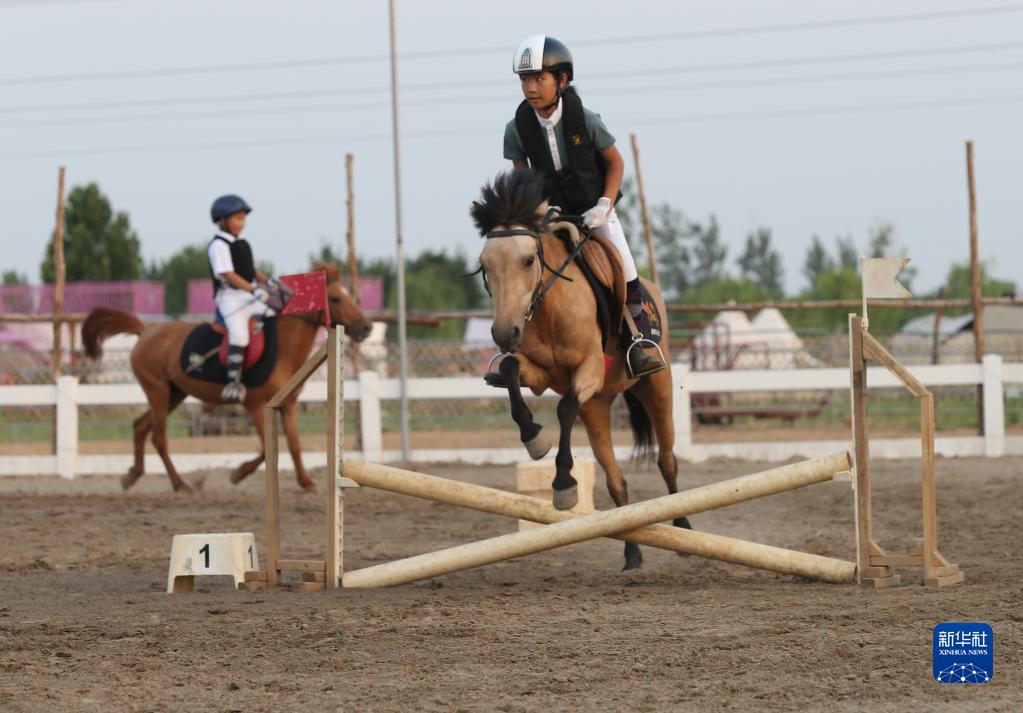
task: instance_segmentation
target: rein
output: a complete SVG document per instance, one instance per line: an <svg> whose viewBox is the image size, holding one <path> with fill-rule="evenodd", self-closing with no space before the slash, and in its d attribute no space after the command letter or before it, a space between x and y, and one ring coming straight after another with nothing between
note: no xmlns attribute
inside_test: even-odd
<svg viewBox="0 0 1023 713"><path fill-rule="evenodd" d="M534 311L544 300L545 296L559 278L571 282L572 278L565 275L564 271L579 254L592 233L583 225L581 216L557 215L558 220L562 222L570 222L582 229L584 235L573 248L559 268L555 269L546 262L543 249L542 234L538 231L526 229L507 229L493 230L487 233L486 239L525 236L531 237L535 240L537 248L536 255L541 265L537 280L525 317L525 321L531 321ZM481 265L471 276L481 272L486 292L491 295L485 271ZM549 223L554 211L548 211L541 224L545 228ZM553 274L545 283L543 278L545 269Z"/></svg>

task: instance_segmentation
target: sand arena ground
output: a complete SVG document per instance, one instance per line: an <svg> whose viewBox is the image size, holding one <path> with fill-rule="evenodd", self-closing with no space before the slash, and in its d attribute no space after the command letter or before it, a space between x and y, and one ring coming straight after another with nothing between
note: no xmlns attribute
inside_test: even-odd
<svg viewBox="0 0 1023 713"><path fill-rule="evenodd" d="M226 579L199 579L194 595L164 594L171 536L183 532L252 531L263 548L263 476L232 488L224 470L185 476L204 487L193 497L171 495L164 474L148 474L133 492L122 494L114 478L5 478L0 487L0 711L362 710L431 711L631 710L1019 711L1023 709L1023 568L1020 563L1023 459L937 461L941 550L966 572L967 585L943 590L923 589L915 572L907 570L908 586L882 591L823 584L645 548L644 570L623 577L621 543L604 539L400 588L336 593L232 592ZM358 567L511 531L511 520L365 489L352 493L347 512L347 565ZM852 557L852 502L848 484L829 483L693 517L699 529L845 558ZM985 686L940 686L931 679L931 628L942 620L990 622L996 635L995 678ZM913 547L919 526L918 461L875 463L876 528L881 542L897 552ZM324 497L303 496L283 473L284 550L288 556L322 557ZM421 466L421 471L498 487L514 487L511 467ZM764 463L713 462L682 467L683 488L760 470ZM633 500L661 495L664 487L654 469L635 466L627 469ZM600 486L597 507L611 504Z"/></svg>

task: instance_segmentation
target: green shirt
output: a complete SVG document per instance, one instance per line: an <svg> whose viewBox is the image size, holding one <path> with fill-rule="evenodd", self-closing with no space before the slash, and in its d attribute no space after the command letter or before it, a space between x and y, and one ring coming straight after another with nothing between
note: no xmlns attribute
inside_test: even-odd
<svg viewBox="0 0 1023 713"><path fill-rule="evenodd" d="M610 133L602 121L600 115L584 107L583 110L586 129L595 148L598 152L602 152L615 144L615 138ZM504 138L504 158L514 161L527 161L528 159L524 146L513 118L506 126ZM566 166L568 162L568 156L564 139L563 121L559 120L555 127L555 137L562 166Z"/></svg>

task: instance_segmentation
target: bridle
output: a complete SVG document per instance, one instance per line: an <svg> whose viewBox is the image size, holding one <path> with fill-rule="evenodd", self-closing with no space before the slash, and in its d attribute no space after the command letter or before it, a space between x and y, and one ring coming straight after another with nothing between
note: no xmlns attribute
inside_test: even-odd
<svg viewBox="0 0 1023 713"><path fill-rule="evenodd" d="M524 228L515 228L491 230L485 236L487 240L493 239L528 236L534 239L536 246L535 258L539 265L539 271L529 304L524 318L527 322L531 320L536 309L543 301L547 293L559 278L571 282L572 278L565 275L564 270L575 259L590 236L590 231L583 226L581 216L571 216L559 215L551 208L541 222L541 227L545 228L549 225L551 216L556 216L558 222L570 222L581 228L584 234L582 239L576 244L560 267L556 269L545 261L541 231ZM492 296L485 269L481 266L469 275L481 274L484 287L488 295ZM545 283L543 278L545 270L552 273Z"/></svg>

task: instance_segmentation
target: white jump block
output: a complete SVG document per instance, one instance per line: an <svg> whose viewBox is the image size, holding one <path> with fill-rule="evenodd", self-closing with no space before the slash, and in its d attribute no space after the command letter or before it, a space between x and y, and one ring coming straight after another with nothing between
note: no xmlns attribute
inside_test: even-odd
<svg viewBox="0 0 1023 713"><path fill-rule="evenodd" d="M556 471L555 461L551 459L521 462L516 465L516 485L518 492L550 502L553 496L552 484ZM581 514L593 512L595 508L593 499L595 483L596 461L592 458L575 458L572 473L578 484L579 503L567 512ZM519 519L519 531L541 526L541 524Z"/></svg>
<svg viewBox="0 0 1023 713"><path fill-rule="evenodd" d="M234 577L236 589L238 584L245 581L245 571L258 570L259 558L253 533L219 533L215 534L182 534L173 536L168 577L167 593L193 592L194 576L229 575Z"/></svg>

